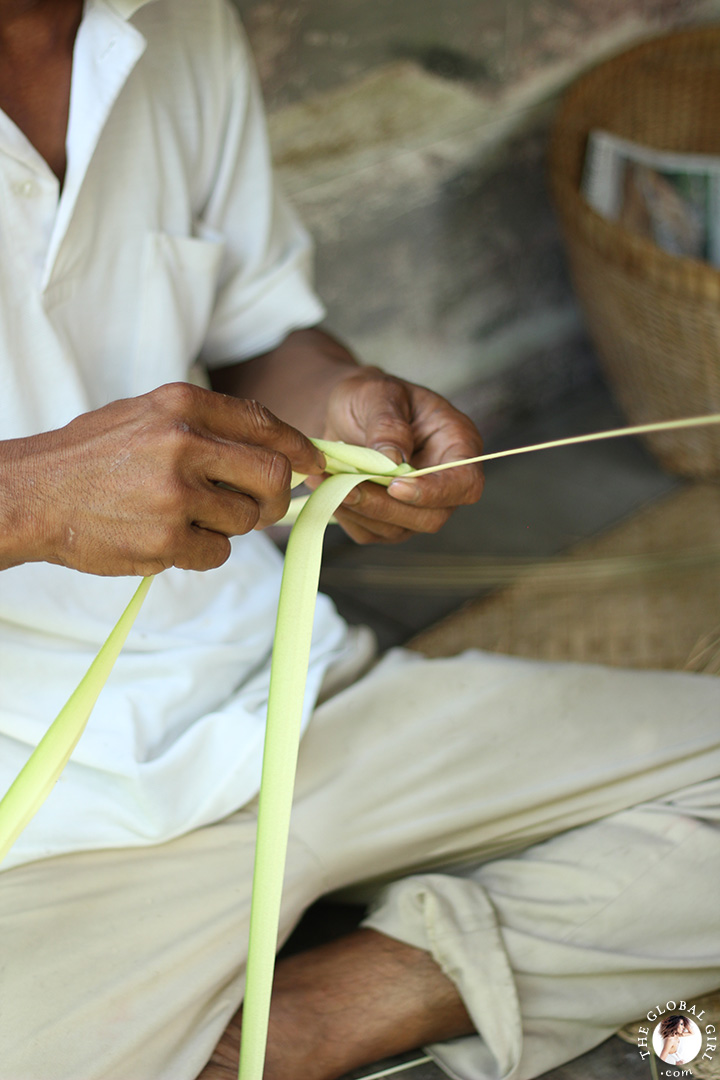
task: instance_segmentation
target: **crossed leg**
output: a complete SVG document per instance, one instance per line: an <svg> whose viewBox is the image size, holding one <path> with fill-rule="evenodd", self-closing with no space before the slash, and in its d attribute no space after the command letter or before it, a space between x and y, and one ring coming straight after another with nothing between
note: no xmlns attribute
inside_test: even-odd
<svg viewBox="0 0 720 1080"><path fill-rule="evenodd" d="M271 1008L265 1076L269 1080L332 1080L359 1066L423 1045L473 1033L474 1027L457 989L427 952L365 927L355 933L284 960L278 965ZM241 1028L241 1009L230 1023L199 1080L236 1080Z"/></svg>
<svg viewBox="0 0 720 1080"><path fill-rule="evenodd" d="M657 697L642 676L517 664L504 669L501 659L492 669L491 682L508 676L513 686L498 688L508 715L540 711L558 744L548 756L537 733L525 728L529 740L507 778L490 776L479 760L480 742L467 768L459 770L458 731L470 716L443 724L443 741L416 754L388 752L402 731L368 733L375 717L400 712L394 675L378 679L379 702L369 700L367 687L358 688L356 725L351 719L342 736L348 758L366 760L375 736L379 759L365 763L364 795L348 795L347 778L332 750L334 734L321 715L304 748L295 824L327 865L344 867L331 885L346 885L352 878L344 853L366 850L367 864L386 872L475 850L488 861L457 873L410 875L387 889L361 932L278 964L270 1023L267 1080L332 1080L354 1068L417 1046L481 1032L453 1057L439 1047L436 1057L468 1080L524 1068L530 1077L588 1049L651 1005L654 992L697 994L720 983L720 941L713 931L711 866L720 853L720 786L700 785L678 798L661 796L629 809L626 782L648 798L646 767L660 745L666 753L673 712L682 716L689 747L720 706L720 682L691 685L709 695L705 702L669 698L692 688L686 680L659 677ZM226 1080L235 1075L241 1016L237 1014L201 1080ZM382 806L387 836L378 828L378 785L368 778L381 769L383 753L403 767L397 806L389 783ZM479 699L460 660L445 667L448 680L435 688L436 703L449 683L460 711L464 692ZM410 667L415 696L430 713L433 695L425 668ZM636 732L622 732L624 720L610 712L622 700L637 722ZM663 788L683 754L677 749L653 765L668 770ZM694 911L699 945L691 945L685 923ZM556 984L573 989L553 1002L549 988ZM522 788L533 805L530 815L515 797ZM423 792L408 814L409 791ZM517 725L507 728L508 744L519 735ZM544 685L543 672L562 687ZM332 760L332 771L311 763ZM688 948L672 951L679 936ZM352 695L342 705L352 714ZM428 730L439 730L440 715Z"/></svg>
<svg viewBox="0 0 720 1080"><path fill-rule="evenodd" d="M317 1076L337 1076L358 1061L466 1030L468 1015L477 1034L431 1048L440 1063L465 1080L507 1075L526 1080L588 1049L665 994L700 994L720 983L720 944L709 868L718 858L717 792L702 785L720 770L720 679L637 673L479 657L434 662L390 657L365 679L319 708L301 751L281 933L285 939L304 911L320 895L379 878L390 883L358 936L280 965L268 1067L287 1080L298 1027ZM0 873L3 978L0 982L0 1061L12 1080L196 1080L241 1002L254 830L252 806L231 818L156 848L87 853L39 862ZM457 873L425 871L454 863L475 868ZM318 974L322 967L324 988L308 993ZM336 1033L323 1061L329 1025Z"/></svg>
<svg viewBox="0 0 720 1080"><path fill-rule="evenodd" d="M281 961L277 969L270 1020L266 1080L336 1080L351 1070L416 1047L435 1043L436 1060L467 1080L511 1074L519 1080L534 1077L595 1046L629 1020L646 1012L659 1000L688 1000L720 986L720 934L715 911L720 845L720 781L710 781L570 831L521 852L454 875L427 874L407 877L387 889L363 928L335 941ZM232 1080L236 1078L242 1011L236 1013L199 1080ZM488 926L474 925L474 908L481 911L489 899L498 917L499 940ZM516 1021L523 1030L516 1046L493 1044L499 1031L512 1029ZM486 977L489 953L496 950L497 982ZM481 1045L483 1038L501 1068L492 1067ZM511 969L515 995L502 977ZM457 1047L445 1042L473 1034Z"/></svg>

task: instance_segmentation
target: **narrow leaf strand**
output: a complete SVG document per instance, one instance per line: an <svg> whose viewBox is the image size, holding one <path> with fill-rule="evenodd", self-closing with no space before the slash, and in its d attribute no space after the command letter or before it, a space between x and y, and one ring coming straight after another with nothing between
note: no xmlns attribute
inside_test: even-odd
<svg viewBox="0 0 720 1080"><path fill-rule="evenodd" d="M420 477L454 467L535 451L630 435L637 435L720 423L720 414L637 426L562 439L446 463L419 470L397 465L384 455L366 448L314 440L328 457L328 471L335 472L307 500L292 531L287 551L274 645L259 814L239 1079L262 1080L289 822L315 602L324 530L335 509L356 485L369 479L386 485L399 475ZM75 691L0 802L0 861L44 802L69 759L146 596L153 578L145 578Z"/></svg>
<svg viewBox="0 0 720 1080"><path fill-rule="evenodd" d="M123 646L152 582L152 577L146 577L141 581L128 605L82 679L0 802L0 863L17 838L48 797L69 759L84 729L97 699Z"/></svg>

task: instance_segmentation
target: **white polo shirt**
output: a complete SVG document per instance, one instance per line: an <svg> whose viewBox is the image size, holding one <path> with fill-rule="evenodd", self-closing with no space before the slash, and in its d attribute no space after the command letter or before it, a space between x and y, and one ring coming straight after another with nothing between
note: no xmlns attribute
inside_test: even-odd
<svg viewBox="0 0 720 1080"><path fill-rule="evenodd" d="M74 54L67 149L68 169L62 193L49 167L5 114L0 112L0 438L14 438L62 426L77 414L187 376L199 356L209 367L264 352L295 328L316 324L324 313L308 282L310 242L273 184L261 104L247 49L232 8L223 0L87 0ZM271 542L253 532L234 541L232 556L222 568L203 574L170 569L159 576L68 767L49 798L0 868L70 850L155 843L226 815L252 798L258 789L271 651L281 560ZM28 564L0 573L0 795L5 791L82 675L130 597L138 581L92 577L49 564ZM343 651L347 630L327 599L320 599L305 706L308 715L327 665Z"/></svg>

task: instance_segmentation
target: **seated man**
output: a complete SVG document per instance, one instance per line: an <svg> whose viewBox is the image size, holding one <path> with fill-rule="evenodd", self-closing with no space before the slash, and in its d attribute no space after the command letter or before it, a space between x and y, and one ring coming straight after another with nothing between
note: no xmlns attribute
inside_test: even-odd
<svg viewBox="0 0 720 1080"><path fill-rule="evenodd" d="M316 327L324 314L307 281L308 240L273 184L258 93L241 31L224 0L0 0L0 336L0 418L0 793L5 791L96 652L135 586L128 575L159 576L63 778L0 867L0 1074L4 1080L214 1080L236 1075L235 1016L242 1000L255 815L280 557L261 531L286 511L291 468L320 477L325 462L306 434L364 444L419 466L478 454L481 442L472 424L435 393L357 364L346 349ZM720 682L708 677L541 664L478 653L431 663L399 649L375 665L363 634L349 631L327 600L320 599L315 624L281 927L283 940L316 897L361 883L375 900L357 933L279 965L266 1073L270 1080L329 1080L368 1061L428 1042L442 1069L465 1080L532 1077L598 1043L627 1019L668 997L687 999L720 984L720 942L716 914ZM439 529L455 506L480 497L480 471L470 466L381 488L364 484L336 515L361 544ZM213 389L192 373L198 357Z"/></svg>

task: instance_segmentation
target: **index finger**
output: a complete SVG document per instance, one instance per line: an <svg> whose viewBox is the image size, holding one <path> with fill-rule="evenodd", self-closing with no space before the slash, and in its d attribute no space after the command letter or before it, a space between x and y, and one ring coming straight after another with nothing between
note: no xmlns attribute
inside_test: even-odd
<svg viewBox="0 0 720 1080"><path fill-rule="evenodd" d="M193 392L191 400L185 399L186 417L190 423L194 419L202 425L207 435L226 442L248 444L279 452L288 458L294 472L305 474L317 474L323 472L325 465L324 456L302 432L281 420L261 403L251 399L243 399L196 387L188 387L184 384L179 384L177 389L181 395L188 389Z"/></svg>

